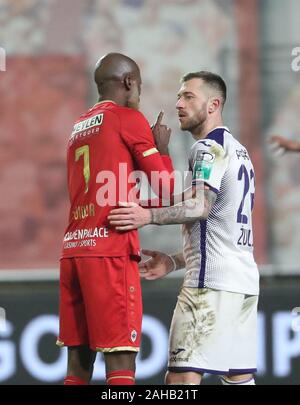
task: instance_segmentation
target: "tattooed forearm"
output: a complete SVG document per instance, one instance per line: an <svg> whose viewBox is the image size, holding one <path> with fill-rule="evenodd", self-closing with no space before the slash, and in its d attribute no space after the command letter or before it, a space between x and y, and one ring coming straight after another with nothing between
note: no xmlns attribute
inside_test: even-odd
<svg viewBox="0 0 300 405"><path fill-rule="evenodd" d="M151 223L159 225L176 224L181 224L195 221L201 219L206 219L216 199L217 195L213 191L209 190L203 190L203 192L198 195L194 198L184 201L182 204L170 207L160 208L156 209L156 208L151 209L151 217L152 215Z"/></svg>
<svg viewBox="0 0 300 405"><path fill-rule="evenodd" d="M181 269L185 267L185 261L183 255L183 253L172 254L171 256L174 261L176 265L175 271Z"/></svg>
<svg viewBox="0 0 300 405"><path fill-rule="evenodd" d="M169 200L161 200L158 198L154 198L150 200L141 200L139 201L139 205L143 207L153 208L157 207L167 207L176 205L193 198L197 195L196 194L209 188L203 184L201 184L196 186L194 185L184 190L182 193L173 195L170 196Z"/></svg>

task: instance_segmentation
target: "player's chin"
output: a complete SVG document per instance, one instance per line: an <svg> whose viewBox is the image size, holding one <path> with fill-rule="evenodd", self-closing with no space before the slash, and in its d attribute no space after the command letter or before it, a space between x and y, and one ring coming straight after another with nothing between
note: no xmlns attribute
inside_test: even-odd
<svg viewBox="0 0 300 405"><path fill-rule="evenodd" d="M180 126L181 130L183 130L184 131L189 129L189 125L186 123L180 122Z"/></svg>

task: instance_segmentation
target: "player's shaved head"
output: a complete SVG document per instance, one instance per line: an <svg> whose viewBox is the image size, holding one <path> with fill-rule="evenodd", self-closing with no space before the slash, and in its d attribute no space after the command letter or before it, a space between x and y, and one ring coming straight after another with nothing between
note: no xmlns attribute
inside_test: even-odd
<svg viewBox="0 0 300 405"><path fill-rule="evenodd" d="M99 90L100 90L106 85L113 85L125 79L126 76L136 77L140 75L139 68L136 62L127 56L119 53L109 53L98 60L96 64L95 71L95 81Z"/></svg>
<svg viewBox="0 0 300 405"><path fill-rule="evenodd" d="M141 80L140 70L136 62L128 56L118 53L109 53L99 59L97 63L96 62L94 77L99 93L100 99L110 99L122 105L134 108L138 108L139 98L140 94Z"/></svg>

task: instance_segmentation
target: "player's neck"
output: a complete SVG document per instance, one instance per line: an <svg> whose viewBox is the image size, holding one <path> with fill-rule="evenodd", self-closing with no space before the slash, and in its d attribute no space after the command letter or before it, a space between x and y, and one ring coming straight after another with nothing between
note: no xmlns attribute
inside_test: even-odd
<svg viewBox="0 0 300 405"><path fill-rule="evenodd" d="M118 94L114 93L109 92L111 93L104 94L104 93L100 95L98 100L97 103L97 104L105 102L112 102L116 104L121 106L125 106L126 104L126 103L123 97Z"/></svg>
<svg viewBox="0 0 300 405"><path fill-rule="evenodd" d="M98 106L96 105L104 103L110 103L108 102L116 104L115 101L108 99L103 99L103 100L101 99L100 101L100 98L94 106Z"/></svg>
<svg viewBox="0 0 300 405"><path fill-rule="evenodd" d="M224 126L224 124L222 118L218 118L209 122L210 121L206 121L202 127L195 133L192 134L194 139L197 140L203 139L207 137L207 135L215 129L215 128Z"/></svg>

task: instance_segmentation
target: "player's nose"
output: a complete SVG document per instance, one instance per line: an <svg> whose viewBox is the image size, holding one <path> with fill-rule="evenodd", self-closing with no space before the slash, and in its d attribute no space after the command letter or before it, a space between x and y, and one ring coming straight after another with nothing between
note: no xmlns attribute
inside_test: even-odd
<svg viewBox="0 0 300 405"><path fill-rule="evenodd" d="M184 103L182 99L180 97L177 101L176 105L176 109L179 110L183 108L184 108Z"/></svg>

